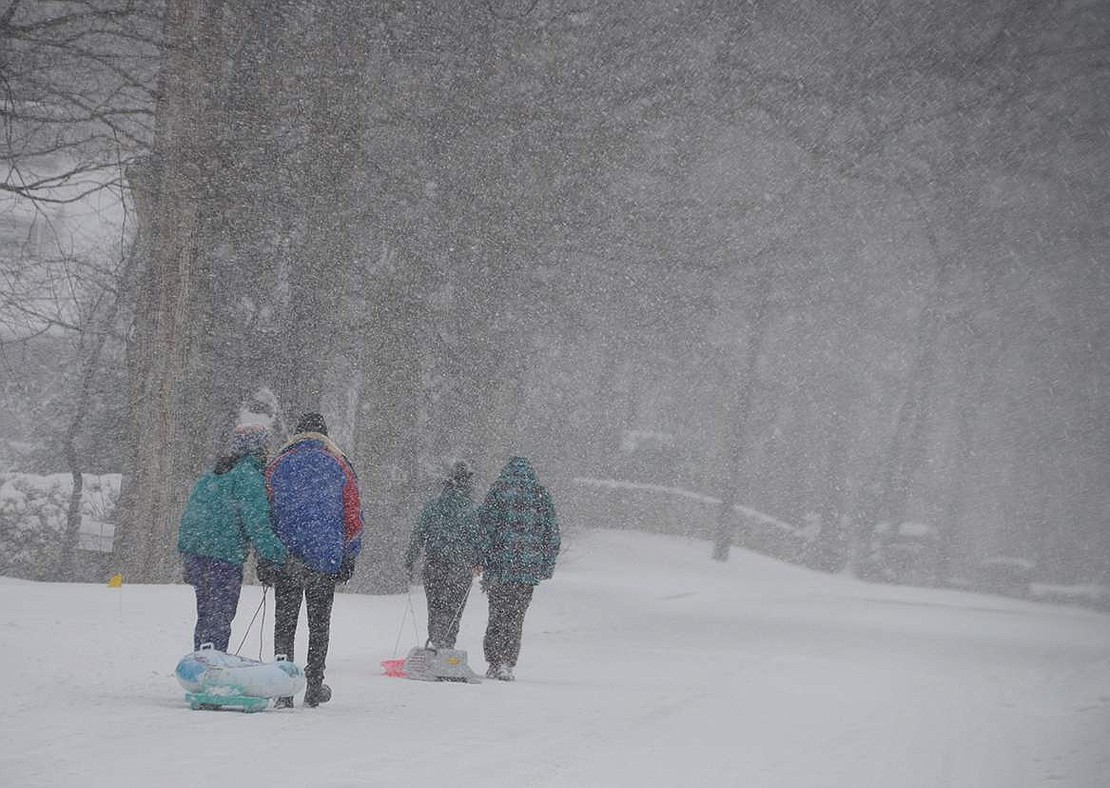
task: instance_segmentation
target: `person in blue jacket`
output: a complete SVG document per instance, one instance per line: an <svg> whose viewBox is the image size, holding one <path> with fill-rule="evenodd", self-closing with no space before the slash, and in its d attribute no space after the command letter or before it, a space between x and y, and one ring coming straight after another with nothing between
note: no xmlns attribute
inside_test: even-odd
<svg viewBox="0 0 1110 788"><path fill-rule="evenodd" d="M351 579L360 550L363 525L358 480L347 458L328 436L326 422L320 413L306 413L300 419L293 435L265 470L274 530L290 555L283 570L261 561L258 568L259 580L275 587L274 653L293 660L296 629L302 601L306 603L309 632L308 652L305 667L306 684L304 703L311 708L330 700L332 693L324 678L330 633L330 621L336 584ZM293 707L292 697L278 698L277 708Z"/></svg>
<svg viewBox="0 0 1110 788"><path fill-rule="evenodd" d="M248 545L252 545L260 560L279 566L285 562L285 548L271 529L270 510L263 471L267 431L262 427L242 426L235 429L230 453L218 460L213 470L203 475L195 484L187 501L179 527L178 550L183 560L185 581L195 588L197 619L194 631L194 650L209 642L217 650L227 652L232 622L238 606Z"/></svg>
<svg viewBox="0 0 1110 788"><path fill-rule="evenodd" d="M456 643L462 614L478 565L478 528L477 507L472 498L472 474L466 462L458 461L453 464L440 494L427 502L422 510L411 538L405 561L406 569L411 579L417 557L424 552L423 578L428 610L428 639L433 649L453 649Z"/></svg>
<svg viewBox="0 0 1110 788"><path fill-rule="evenodd" d="M543 580L552 577L560 547L560 535L554 507L549 492L539 483L530 462L524 457L511 457L488 492L479 510L480 546L484 588L489 598L489 619L483 643L485 657L489 666L487 677L512 682L521 644L524 618L533 596L534 587Z"/></svg>

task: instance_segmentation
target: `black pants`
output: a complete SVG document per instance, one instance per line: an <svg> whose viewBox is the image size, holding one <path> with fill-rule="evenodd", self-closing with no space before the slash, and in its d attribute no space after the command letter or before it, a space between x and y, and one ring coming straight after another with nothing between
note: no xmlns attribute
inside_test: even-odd
<svg viewBox="0 0 1110 788"><path fill-rule="evenodd" d="M516 665L521 645L524 618L532 598L534 587L526 584L510 583L490 582L486 585L489 599L489 619L483 643L485 659L491 665L501 664Z"/></svg>
<svg viewBox="0 0 1110 788"><path fill-rule="evenodd" d="M423 577L428 610L428 638L434 648L454 648L459 630L462 610L473 581L473 572L469 567L429 562L425 561Z"/></svg>
<svg viewBox="0 0 1110 788"><path fill-rule="evenodd" d="M290 661L295 661L294 648L296 631L302 600L306 602L309 633L308 655L305 665L305 675L308 686L318 686L323 682L330 635L330 619L335 591L336 577L299 566L281 575L274 584L275 602L274 645L275 656L284 654Z"/></svg>

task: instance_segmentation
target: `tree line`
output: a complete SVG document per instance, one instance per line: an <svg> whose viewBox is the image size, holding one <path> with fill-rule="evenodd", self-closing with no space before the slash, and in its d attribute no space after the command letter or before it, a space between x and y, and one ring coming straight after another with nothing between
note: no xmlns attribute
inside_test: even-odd
<svg viewBox="0 0 1110 788"><path fill-rule="evenodd" d="M168 580L176 570L172 536L189 481L221 447L237 404L262 385L274 390L286 411L324 410L361 475L372 539L358 582L377 591L401 587L399 554L438 457L466 455L491 474L508 452L528 454L570 495L574 475L612 475L620 469L622 436L649 429L674 436L667 452L636 471L645 480L690 487L794 521L820 514L818 567L840 570L879 522L922 519L941 531L939 576L962 572L973 557L1005 553L1037 559L1048 577L1095 577L1108 571L1106 396L1106 120L1107 10L1098 3L768 4L488 0L457 3L168 0L163 4L88 0L42 4L9 2L3 11L6 154L11 200L55 200L85 172L103 172L96 185L122 184L135 216L125 253L98 287L113 306L78 320L79 349L74 392L96 373L121 377L117 426L95 428L118 442L126 479L118 549L124 571L137 580ZM33 264L14 254L4 261L12 283ZM6 288L5 312L28 304L27 292ZM715 555L724 558L734 537L724 517ZM33 174L49 152L72 165Z"/></svg>

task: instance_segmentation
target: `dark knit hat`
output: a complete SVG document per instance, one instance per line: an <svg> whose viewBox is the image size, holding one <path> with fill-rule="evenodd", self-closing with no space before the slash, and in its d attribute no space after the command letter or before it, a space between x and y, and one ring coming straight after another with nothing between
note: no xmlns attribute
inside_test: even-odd
<svg viewBox="0 0 1110 788"><path fill-rule="evenodd" d="M294 431L296 433L312 432L327 436L328 434L327 425L322 414L314 412L307 412L301 416Z"/></svg>

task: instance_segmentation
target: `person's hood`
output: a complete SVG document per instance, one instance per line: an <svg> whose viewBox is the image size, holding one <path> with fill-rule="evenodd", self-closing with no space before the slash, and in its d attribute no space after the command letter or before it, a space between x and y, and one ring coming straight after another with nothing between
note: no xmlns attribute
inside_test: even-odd
<svg viewBox="0 0 1110 788"><path fill-rule="evenodd" d="M508 483L524 483L535 484L537 481L534 469L526 458L514 456L510 458L502 470L500 476L501 480Z"/></svg>

